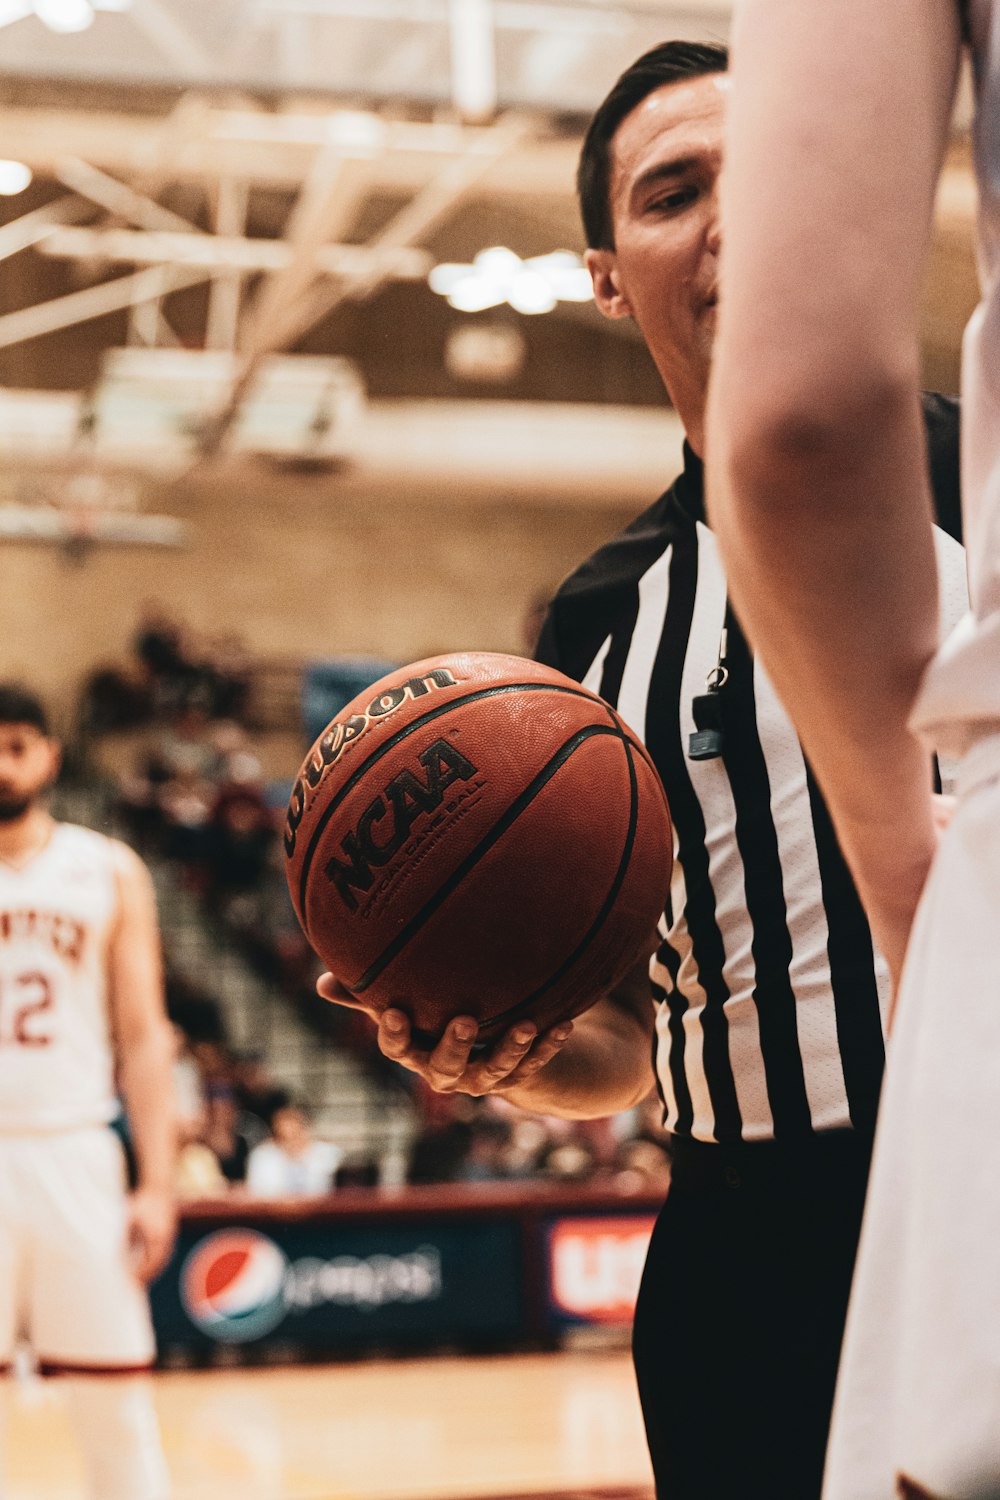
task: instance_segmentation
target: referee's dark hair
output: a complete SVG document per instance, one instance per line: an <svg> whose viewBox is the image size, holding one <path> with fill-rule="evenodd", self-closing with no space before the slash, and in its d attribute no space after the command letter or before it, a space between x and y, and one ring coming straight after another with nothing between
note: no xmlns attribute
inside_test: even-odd
<svg viewBox="0 0 1000 1500"><path fill-rule="evenodd" d="M671 40L649 50L625 70L592 117L583 144L577 172L577 193L588 248L614 249L614 237L610 203L610 161L612 140L622 122L643 99L660 87L695 77L726 71L728 67L728 50L720 45Z"/></svg>
<svg viewBox="0 0 1000 1500"><path fill-rule="evenodd" d="M28 725L35 728L45 737L49 737L50 733L47 714L41 700L27 689L16 683L0 683L0 725Z"/></svg>

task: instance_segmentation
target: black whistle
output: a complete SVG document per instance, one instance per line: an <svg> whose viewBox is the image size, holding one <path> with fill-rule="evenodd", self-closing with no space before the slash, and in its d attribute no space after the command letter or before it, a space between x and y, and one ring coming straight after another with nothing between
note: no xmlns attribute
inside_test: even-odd
<svg viewBox="0 0 1000 1500"><path fill-rule="evenodd" d="M711 690L694 698L692 702L692 709L696 730L689 735L688 754L690 759L698 761L712 760L721 757L724 743L718 690Z"/></svg>

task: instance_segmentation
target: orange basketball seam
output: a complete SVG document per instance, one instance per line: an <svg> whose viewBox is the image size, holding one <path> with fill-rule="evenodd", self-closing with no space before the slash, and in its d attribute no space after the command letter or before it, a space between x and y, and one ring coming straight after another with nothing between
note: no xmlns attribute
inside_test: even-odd
<svg viewBox="0 0 1000 1500"><path fill-rule="evenodd" d="M480 1031L504 1024L509 1024L518 1012L531 1005L566 974L584 953L592 940L601 929L617 898L630 863L638 818L638 795L637 780L628 737L620 732L618 736L625 749L629 769L630 791L630 814L624 849L610 890L600 910L584 936L555 973L543 984L521 1001L480 1024Z"/></svg>
<svg viewBox="0 0 1000 1500"><path fill-rule="evenodd" d="M479 862L510 828L578 748L590 738L610 735L622 742L628 764L630 788L629 817L623 851L609 891L596 917L578 944L551 976L530 994L496 1015L481 1022L481 1030L495 1027L524 1007L533 1003L562 978L579 959L603 924L620 890L631 856L637 822L638 802L635 768L628 740L618 724L590 725L574 733L509 806L485 836L355 983L348 985L354 994L362 994L399 954Z"/></svg>

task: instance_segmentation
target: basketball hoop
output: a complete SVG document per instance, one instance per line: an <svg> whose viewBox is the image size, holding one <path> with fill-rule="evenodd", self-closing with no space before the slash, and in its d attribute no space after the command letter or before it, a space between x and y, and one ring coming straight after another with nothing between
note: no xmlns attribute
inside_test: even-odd
<svg viewBox="0 0 1000 1500"><path fill-rule="evenodd" d="M144 513L98 500L91 496L73 499L69 504L63 492L58 498L61 503L51 500L46 503L0 503L0 542L22 542L52 544L58 547L69 561L80 564L96 546L170 548L183 547L187 541L187 527L179 519L169 516Z"/></svg>
<svg viewBox="0 0 1000 1500"><path fill-rule="evenodd" d="M64 525L63 554L67 561L74 565L80 565L86 560L96 543L102 513L97 506L74 506L64 512Z"/></svg>
<svg viewBox="0 0 1000 1500"><path fill-rule="evenodd" d="M103 532L109 511L121 500L104 475L86 464L67 479L58 498L61 515L64 555L71 564L78 565L84 562Z"/></svg>

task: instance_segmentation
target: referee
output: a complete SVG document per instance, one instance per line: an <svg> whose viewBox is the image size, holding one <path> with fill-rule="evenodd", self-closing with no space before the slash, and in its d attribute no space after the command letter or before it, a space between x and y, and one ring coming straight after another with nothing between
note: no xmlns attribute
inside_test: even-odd
<svg viewBox="0 0 1000 1500"><path fill-rule="evenodd" d="M719 242L716 191L721 164L727 57L719 47L672 43L656 48L628 69L595 114L584 144L578 182L596 300L607 317L633 317L644 336L687 434L683 473L654 505L567 579L550 607L537 654L609 700L646 743L665 783L675 826L674 883L650 963L572 1024L539 1037L522 1022L484 1060L470 1061L475 1022L457 1016L432 1054L413 1048L402 1011L386 1012L378 1029L381 1049L443 1090L498 1091L525 1108L572 1117L602 1116L635 1105L650 1090L650 1052L672 1143L672 1187L654 1232L635 1316L634 1353L648 1439L660 1500L817 1500L881 1078L888 980L798 739L733 615L703 500L703 422L714 330ZM964 556L959 542L958 415L954 401L927 396L924 415L938 512L937 543L946 625L966 607ZM329 976L320 985L329 999L348 999Z"/></svg>

